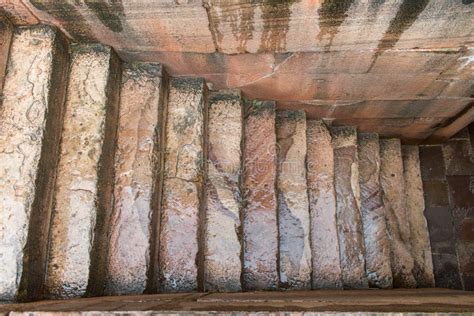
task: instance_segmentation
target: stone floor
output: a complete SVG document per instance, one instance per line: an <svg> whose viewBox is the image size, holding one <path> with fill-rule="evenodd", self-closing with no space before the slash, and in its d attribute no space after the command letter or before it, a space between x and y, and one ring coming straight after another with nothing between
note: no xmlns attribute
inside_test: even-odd
<svg viewBox="0 0 474 316"><path fill-rule="evenodd" d="M237 293L230 294L206 293L194 293L104 297L75 299L66 301L44 301L29 303L0 305L0 315L14 315L91 314L173 314L183 315L192 314L266 314L279 315L291 312L291 315L333 313L357 313L358 315L380 313L384 314L393 313L408 315L414 313L449 313L474 315L474 293L442 289L420 289L418 290L370 290L346 291L257 292Z"/></svg>

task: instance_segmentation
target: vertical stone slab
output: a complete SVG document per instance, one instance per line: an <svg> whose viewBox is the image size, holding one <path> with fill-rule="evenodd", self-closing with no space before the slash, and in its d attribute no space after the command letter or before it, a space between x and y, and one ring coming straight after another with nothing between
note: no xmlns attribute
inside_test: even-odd
<svg viewBox="0 0 474 316"><path fill-rule="evenodd" d="M0 93L2 92L3 84L4 86L5 73L7 66L12 37L13 37L13 26L4 14L0 12Z"/></svg>
<svg viewBox="0 0 474 316"><path fill-rule="evenodd" d="M306 175L306 153L307 149L306 138L306 116L304 111L278 111L276 119L277 151L278 166L277 173L278 213L279 234L280 286L291 289L311 289L311 265L310 226L309 206Z"/></svg>
<svg viewBox="0 0 474 316"><path fill-rule="evenodd" d="M153 213L159 211L158 207L161 169L160 158L162 147L161 131L163 126L163 91L162 70L159 64L128 64L123 66L123 73L121 85L120 110L115 161L114 207L110 223L111 230L109 250L107 264L107 279L106 292L111 295L132 294L142 294L147 286L147 277L151 262L150 258L152 222Z"/></svg>
<svg viewBox="0 0 474 316"><path fill-rule="evenodd" d="M405 183L400 139L382 139L380 143L381 174L380 176L383 193L383 199L386 209L385 209L387 228L391 243L391 262L393 278L393 285L397 288L413 288L417 286L416 281L413 275L414 261L411 253L410 232L410 224L407 213L407 209Z"/></svg>
<svg viewBox="0 0 474 316"><path fill-rule="evenodd" d="M50 297L65 298L81 296L88 292L94 295L99 295L104 286L105 276L105 261L107 250L104 245L108 242L106 235L111 209L113 186L113 164L118 115L118 97L120 78L119 63L110 48L97 45L75 45L71 48L72 56L60 157L50 235L50 251L46 283L48 293Z"/></svg>
<svg viewBox="0 0 474 316"><path fill-rule="evenodd" d="M337 208L337 216L338 236L340 247L340 255L342 275L342 280L344 288L368 288L368 282L365 272L365 260L363 227L360 209L360 194L358 164L357 139L357 132L355 128L351 127L334 127L332 130L332 140L334 151L335 175L335 181Z"/></svg>
<svg viewBox="0 0 474 316"><path fill-rule="evenodd" d="M406 145L402 147L402 153L404 173L407 207L407 218L409 222L410 230L411 251L414 259L414 266L413 275L417 283L417 287L426 288L434 287L435 283L433 269L432 255L428 229L426 219L424 215L425 207L424 194L420 166L419 150L418 146L410 146Z"/></svg>
<svg viewBox="0 0 474 316"><path fill-rule="evenodd" d="M243 276L244 288L248 290L267 290L276 289L279 283L277 266L278 256L277 199L275 190L276 178L276 166L277 162L275 124L275 103L268 101L251 101L246 103L246 117L244 131L244 156L243 189L245 204L243 211L244 267Z"/></svg>
<svg viewBox="0 0 474 316"><path fill-rule="evenodd" d="M382 190L379 179L380 175L380 150L378 134L370 133L360 133L358 139L359 171L359 180L361 192L361 210L364 232L365 249L366 271L370 287L385 288L391 288L393 285L393 281L390 260L391 248L385 220L385 209L382 196Z"/></svg>
<svg viewBox="0 0 474 316"><path fill-rule="evenodd" d="M322 121L307 120L307 181L311 222L312 273L312 289L338 289L342 288L342 273L340 263L340 253L336 217L336 196L334 182L334 153L332 145L332 138L329 130Z"/></svg>
<svg viewBox="0 0 474 316"><path fill-rule="evenodd" d="M165 174L163 190L159 261L160 259L160 286L162 291L169 292L183 292L198 290L198 264L200 212L204 180L204 165L206 157L204 140L207 117L207 109L204 97L204 83L202 79L174 79L170 81L166 134L166 143Z"/></svg>
<svg viewBox="0 0 474 316"><path fill-rule="evenodd" d="M0 300L13 300L18 294L21 279L22 292L31 297L40 296L42 292L48 240L49 217L51 213L52 195L57 167L57 161L64 109L65 84L68 60L66 43L53 28L47 26L18 28L14 33L3 93L3 103L0 107Z"/></svg>
<svg viewBox="0 0 474 316"><path fill-rule="evenodd" d="M209 108L208 159L208 177L206 183L206 209L205 232L205 291L240 291L242 267L241 258L241 223L240 219L241 209L241 194L239 186L241 171L243 114L240 93L220 92L210 95Z"/></svg>

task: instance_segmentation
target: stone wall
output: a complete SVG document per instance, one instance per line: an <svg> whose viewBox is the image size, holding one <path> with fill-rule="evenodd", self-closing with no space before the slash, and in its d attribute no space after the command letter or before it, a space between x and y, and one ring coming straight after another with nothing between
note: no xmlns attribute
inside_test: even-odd
<svg viewBox="0 0 474 316"><path fill-rule="evenodd" d="M426 207L425 214L427 218L433 256L433 262L436 286L459 289L474 290L474 162L472 147L474 142L474 123L467 127L443 145L425 146L421 147L420 152Z"/></svg>

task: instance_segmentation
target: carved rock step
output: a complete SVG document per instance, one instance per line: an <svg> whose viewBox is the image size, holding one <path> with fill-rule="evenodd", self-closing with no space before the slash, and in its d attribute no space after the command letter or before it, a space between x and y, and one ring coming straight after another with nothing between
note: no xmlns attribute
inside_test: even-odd
<svg viewBox="0 0 474 316"><path fill-rule="evenodd" d="M414 261L411 253L410 234L410 225L407 210L405 184L400 140L396 139L385 139L380 141L381 174L380 176L386 215L387 230L390 237L391 245L391 262L393 278L393 286L399 288L413 288L417 286L416 281L413 275Z"/></svg>
<svg viewBox="0 0 474 316"><path fill-rule="evenodd" d="M278 207L280 278L280 287L303 290L311 288L311 265L310 226L309 206L306 173L306 117L304 111L278 111L276 121L278 170L277 177Z"/></svg>
<svg viewBox="0 0 474 316"><path fill-rule="evenodd" d="M248 101L245 106L246 116L244 131L244 156L243 189L245 204L243 211L243 241L244 245L243 264L243 278L245 290L266 290L277 289L279 280L277 267L278 251L277 197L275 189L277 156L276 149L275 116L275 102Z"/></svg>
<svg viewBox="0 0 474 316"><path fill-rule="evenodd" d="M160 262L159 269L160 276L159 285L162 291L169 292L186 292L198 290L198 253L202 250L199 244L200 237L199 230L203 215L201 211L203 196L204 177L206 156L205 140L207 120L207 104L205 100L204 81L200 79L172 79L170 83L166 131L166 145L165 170L163 189L159 258Z"/></svg>
<svg viewBox="0 0 474 316"><path fill-rule="evenodd" d="M317 121L309 120L307 123L307 181L311 219L312 276L312 289L338 289L342 288L342 275L340 259L340 254L337 225L336 220L336 196L334 184L334 153L332 145L332 140L330 132L322 121Z"/></svg>
<svg viewBox="0 0 474 316"><path fill-rule="evenodd" d="M241 148L243 121L243 109L240 94L235 92L215 92L210 96L209 109L208 158L207 162L208 174L206 185L205 257L205 291L240 291L242 267L241 260L241 196L239 180L241 174L242 152Z"/></svg>
<svg viewBox="0 0 474 316"><path fill-rule="evenodd" d="M65 85L68 59L65 42L56 30L46 26L18 28L13 38L3 93L3 103L0 107L0 300L12 300L18 295L20 279L23 273L23 282L22 286L29 296L33 297L41 290L43 283L49 221L51 210L52 198L64 109ZM2 40L6 40L8 30L3 29ZM28 233L28 227L34 228Z"/></svg>
<svg viewBox="0 0 474 316"><path fill-rule="evenodd" d="M2 92L3 84L4 86L5 73L8 61L9 53L12 39L13 35L13 26L3 13L0 13L0 93Z"/></svg>
<svg viewBox="0 0 474 316"><path fill-rule="evenodd" d="M142 294L146 288L148 274L151 270L150 266L155 264L150 251L154 244L150 245L151 234L157 227L153 226L151 220L159 215L159 205L161 188L163 140L161 135L164 123L164 94L165 90L161 66L156 64L128 64L123 66L123 72L121 86L120 110L115 161L114 208L109 225L110 231L110 236L107 265L107 277L106 292L111 295L130 294Z"/></svg>
<svg viewBox="0 0 474 316"><path fill-rule="evenodd" d="M361 193L361 211L364 230L366 271L370 287L387 288L393 287L393 281L390 260L390 244L385 219L385 207L383 202L382 191L380 183L380 153L379 138L377 134L369 133L360 133L358 137L359 178Z"/></svg>
<svg viewBox="0 0 474 316"><path fill-rule="evenodd" d="M364 243L364 239L362 219L360 209L360 193L358 168L357 136L357 132L355 128L351 127L335 127L331 130L333 138L332 142L334 150L335 176L335 183L337 203L337 217L338 235L340 247L340 255L342 274L342 280L344 288L364 288L368 287L368 283L365 272Z"/></svg>
<svg viewBox="0 0 474 316"><path fill-rule="evenodd" d="M435 283L433 271L432 253L431 248L429 234L427 225L427 221L424 215L425 207L423 184L421 175L419 151L419 147L406 145L402 147L402 152L404 171L405 187L407 203L407 216L410 227L410 237L411 249L414 261L414 266L413 275L417 283L417 287L425 288L434 287Z"/></svg>
<svg viewBox="0 0 474 316"><path fill-rule="evenodd" d="M87 292L97 295L103 290L105 280L106 236L111 209L113 177L113 164L118 114L118 96L120 80L120 71L118 59L109 48L98 45L76 45L71 48L72 52L72 64L70 70L63 135L55 195L55 205L52 218L50 248L46 285L49 296L61 298L81 296Z"/></svg>

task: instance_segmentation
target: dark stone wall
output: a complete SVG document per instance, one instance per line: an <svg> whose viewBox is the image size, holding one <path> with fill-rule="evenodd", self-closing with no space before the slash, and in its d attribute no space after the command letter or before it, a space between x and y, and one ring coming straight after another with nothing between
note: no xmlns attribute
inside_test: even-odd
<svg viewBox="0 0 474 316"><path fill-rule="evenodd" d="M425 146L420 147L420 156L426 207L425 212L430 233L435 278L437 287L469 290L474 290L474 153L473 149L474 143L474 123L453 137L443 145Z"/></svg>

